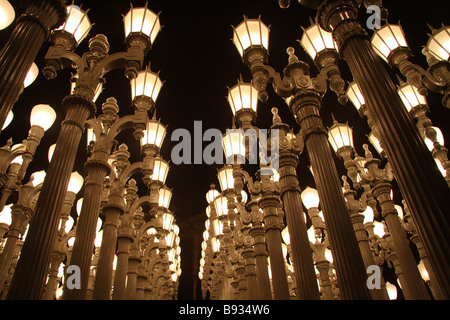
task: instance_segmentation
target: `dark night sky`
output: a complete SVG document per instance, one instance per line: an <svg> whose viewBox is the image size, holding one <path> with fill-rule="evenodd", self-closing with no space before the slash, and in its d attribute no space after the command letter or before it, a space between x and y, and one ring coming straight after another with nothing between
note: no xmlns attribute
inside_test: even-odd
<svg viewBox="0 0 450 320"><path fill-rule="evenodd" d="M232 25L237 26L243 19L243 14L255 19L260 15L265 25L270 25L269 62L278 72L282 72L287 63L286 47L293 46L298 57L312 65L312 61L297 42L302 36L301 26L309 27L309 17L315 18L315 11L301 6L293 0L290 9L280 9L276 0L187 1L169 0L149 0L148 8L157 13L161 11L161 22L163 26L145 60L146 66L150 61L152 72L160 71L160 78L165 82L156 103L156 112L162 123L168 125L168 131L162 150L163 159L170 160L171 149L177 142L171 140L171 133L177 128L185 128L192 132L196 120L202 121L203 132L209 128L217 128L223 132L232 125L232 114L226 98L227 88L234 86L241 75L246 83L251 80L247 66L242 61L232 42ZM196 297L193 282L196 274L204 226L206 202L205 195L211 183L219 184L215 174L221 165L172 165L166 183L173 191L171 206L181 230L182 266L179 299L200 298L200 282L196 282ZM63 97L69 93L69 70L59 72L58 78L47 81L41 74L35 82L25 90L13 108L15 115L13 122L0 134L0 144L4 145L8 137L13 137L16 144L26 138L29 127L29 114L32 107L40 103L50 104L57 111L57 120L44 137L29 168L25 182L31 173L46 168L48 147L55 142L64 115L60 107ZM448 3L444 1L411 1L384 1L389 11L389 23L397 23L400 19L414 56L411 61L426 68L426 60L419 50L427 42L429 30L425 23L429 23L435 28L439 28L442 22L448 25ZM102 1L84 0L81 7L90 9L89 16L94 25L88 38L99 33L107 35L111 47L110 54L125 50L122 16L130 9L130 1ZM321 113L326 126L332 126L332 113L339 122L348 121L354 130L355 148L362 154L362 144L367 142L365 135L369 130L365 120L361 119L350 102L345 106L338 105L334 92L328 92L325 96ZM97 101L98 110L107 98L113 96L118 100L121 116L133 113L129 83L119 69L107 75L104 90ZM278 107L283 121L298 130L293 117L284 102L269 88L270 99L265 103L259 103L257 127L268 128L272 120L271 107ZM430 117L434 125L441 128L445 138L450 139L449 127L447 121L450 111L441 106L439 94L429 93ZM306 152L301 155L298 171L301 187L314 186L312 177L307 168L309 162ZM124 132L118 136L119 143L126 140L133 159L140 159L138 142L129 139L131 132ZM86 139L84 134L81 142L75 169L84 175L83 165L86 159ZM41 71L44 66L43 60L49 44L45 43L35 61ZM0 31L0 45L4 44L12 30L12 26ZM345 81L352 81L345 63L339 61ZM80 55L87 50L87 39L75 50ZM133 7L142 7L146 2L134 0ZM343 169L340 159L335 159L339 170ZM317 69L311 66L311 75L316 75ZM75 4L80 5L81 1L76 0ZM392 76L397 71L391 70Z"/></svg>

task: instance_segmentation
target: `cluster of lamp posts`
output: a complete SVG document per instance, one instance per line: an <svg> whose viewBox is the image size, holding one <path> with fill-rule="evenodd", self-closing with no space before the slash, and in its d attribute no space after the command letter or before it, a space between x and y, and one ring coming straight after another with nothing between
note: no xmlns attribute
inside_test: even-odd
<svg viewBox="0 0 450 320"><path fill-rule="evenodd" d="M286 50L289 57L284 79L268 65L269 29L260 19L245 18L233 31L233 41L238 51L251 70L253 81L249 84L241 80L229 90L228 99L234 118L241 127L229 130L223 135L217 130L199 135L216 141L204 150L194 149L194 163L222 164L218 149L224 152L226 163L218 172L221 193L212 185L206 196L208 203L199 275L203 295L215 299L289 299L294 297L336 299L351 297L359 286L352 287L343 280L350 267L332 263L343 253L336 237L336 226L351 227L359 241L355 245L367 270L376 270L377 280L369 295L376 300L392 298L392 284L384 283L376 267L387 261L399 270L398 277L406 298L427 297L428 291L420 283L423 276L435 298L441 298L442 288L426 276L433 264L427 259L422 241L405 203L404 211L392 201L393 170L359 86L354 81L346 89L336 64L337 46L331 33L314 23L303 32L301 45L320 67L320 77L311 78L304 63L295 56L293 47ZM101 202L106 221L90 231L74 227L70 211L84 182L79 172L72 173L58 219L58 234L50 250L54 258L46 260L44 298L107 298L171 299L177 296L178 279L181 273L178 228L169 207L172 191L164 185L170 165L159 154L167 129L151 113L164 82L148 68L140 72L142 60L160 30L159 16L146 7L132 9L123 17L128 52L117 64L112 56L105 58L110 47L104 34L91 39L89 60L104 68L94 78L84 70L73 76L70 96L89 97L87 105L95 103L102 90L102 75L112 65L121 65L130 81L135 114L119 118L117 101L111 97L102 106L103 114L82 122L87 128L89 158L85 167L105 174L95 185L106 184L98 198L85 190L88 206L79 200L79 224L97 222ZM22 289L14 289L14 267L20 265L19 255L35 208L39 219L40 191L45 189L45 171L33 173L28 184L21 183L45 131L51 127L56 117L55 111L48 105L37 105L32 109L30 134L22 144L14 145L10 142L0 150L0 163L2 188L1 209L2 254L0 258L0 285L5 296L10 285L16 297ZM330 145L343 160L347 173L338 189L349 222L333 222L327 198L322 185L317 191L309 187L300 193L295 170L299 154L307 147L312 163L323 140L319 139L324 133L317 107L327 89L327 82L343 105L349 98L362 115L367 117L372 130L369 140L385 162L375 158L366 144L364 157L358 156L353 145L352 129L346 124L334 123L325 134ZM387 24L373 32L372 47L386 62L400 66L408 81L397 88L406 109L417 120L417 128L448 184L450 167L441 131L431 124L424 94L431 88L444 94L443 104L449 106L448 83L408 62L407 46L401 26ZM89 33L91 26L87 12L72 4L67 7L67 20L49 35L53 45L48 51L44 75L50 79L63 67L84 63L72 52ZM296 135L281 119L276 108L272 108L273 122L269 130L255 129L258 101L267 101L266 85L272 83L277 94L283 97L303 129ZM449 59L450 28L444 26L434 32L423 52L430 65ZM125 128L132 128L134 137L141 141L142 162L130 164L128 148L123 143L111 153L114 137ZM172 135L172 141L184 140L172 149L172 163L179 164L191 161L180 156L190 154L192 140L186 130L176 129ZM405 246L405 233L410 234L421 255L421 264L411 269L412 253ZM139 198L132 174L142 172L150 195ZM76 281L64 288L63 272L58 272L65 258L67 268L77 274ZM320 168L336 175L331 165L324 169L312 165L311 170L317 185L324 178ZM255 181L242 167L247 163L261 166ZM314 276L313 286L305 290L299 285L309 274ZM18 203L6 205L13 191L20 193ZM142 207L145 203L150 206L150 220L145 221ZM23 87L31 83L37 67L33 65ZM299 241L302 237L307 238L306 250L299 254ZM3 129L12 121L13 115L10 109ZM301 209L301 201L308 212L297 219ZM305 261L298 260L308 249L311 254ZM443 71L440 64L432 70L441 76ZM417 74L424 75L424 84L417 81ZM49 162L58 147L51 147ZM373 218L384 217L384 226ZM116 243L120 250L114 263ZM303 99L307 99L308 107L301 106ZM52 230L51 224L42 223L48 230ZM86 94L86 82L91 86ZM361 199L354 198L361 191ZM319 212L319 201L324 208Z"/></svg>

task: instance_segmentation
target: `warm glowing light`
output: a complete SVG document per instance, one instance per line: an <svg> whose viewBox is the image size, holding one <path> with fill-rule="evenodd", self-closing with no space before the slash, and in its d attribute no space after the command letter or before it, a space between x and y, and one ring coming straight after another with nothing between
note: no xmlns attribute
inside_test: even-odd
<svg viewBox="0 0 450 320"><path fill-rule="evenodd" d="M218 216L223 216L228 214L228 198L225 196L219 196L215 198L214 203L215 209Z"/></svg>
<svg viewBox="0 0 450 320"><path fill-rule="evenodd" d="M152 119L148 121L146 126L146 130L143 130L144 135L142 139L141 140L141 144L142 146L147 145L152 145L158 147L156 148L160 148L162 144L166 134L166 126L162 125L159 121L155 119Z"/></svg>
<svg viewBox="0 0 450 320"><path fill-rule="evenodd" d="M403 103L408 111L408 112L412 110L414 108L421 105L427 105L427 102L425 97L419 93L418 89L415 87L407 83L404 83L398 87L397 91L403 102Z"/></svg>
<svg viewBox="0 0 450 320"><path fill-rule="evenodd" d="M132 101L139 97L144 97L151 98L152 102L155 103L163 84L159 77L159 73L153 73L148 69L138 73L138 76L130 81L131 87Z"/></svg>
<svg viewBox="0 0 450 320"><path fill-rule="evenodd" d="M227 129L225 134L223 136L222 143L225 156L227 163L231 163L235 161L242 164L245 160L245 149L246 151L244 140L244 131L241 129Z"/></svg>
<svg viewBox="0 0 450 320"><path fill-rule="evenodd" d="M240 111L243 110L251 111L255 113L257 112L258 96L258 91L254 88L252 84L246 83L240 81L240 82L229 90L228 95L228 101L234 116Z"/></svg>
<svg viewBox="0 0 450 320"><path fill-rule="evenodd" d="M231 165L227 165L223 167L218 171L218 178L221 188L222 192L223 191L234 188L234 184L233 169Z"/></svg>
<svg viewBox="0 0 450 320"><path fill-rule="evenodd" d="M151 176L152 181L158 181L164 184L166 180L168 174L169 168L169 163L163 159L159 157L156 157L154 161L153 173Z"/></svg>
<svg viewBox="0 0 450 320"><path fill-rule="evenodd" d="M77 44L78 44L86 37L90 30L92 26L89 19L87 14L89 10L85 11L78 6L74 5L68 5L67 8L68 17L65 23L57 29L55 31L61 30L72 34Z"/></svg>
<svg viewBox="0 0 450 320"><path fill-rule="evenodd" d="M35 187L40 184L43 183L46 175L46 172L43 170L35 172L31 175L30 180L32 179L32 183L33 187Z"/></svg>
<svg viewBox="0 0 450 320"><path fill-rule="evenodd" d="M72 192L76 194L80 191L83 185L84 181L83 177L77 172L76 171L72 173L70 178L67 191Z"/></svg>
<svg viewBox="0 0 450 320"><path fill-rule="evenodd" d="M329 141L333 148L336 152L340 149L344 147L352 147L353 149L353 139L352 130L348 124L346 124L334 123L332 127L331 126L328 132L328 137Z"/></svg>
<svg viewBox="0 0 450 320"><path fill-rule="evenodd" d="M160 16L149 10L146 5L144 8L135 8L134 9L132 5L131 8L125 16L123 20L124 21L125 37L127 38L130 34L134 34L143 35L149 38L151 43L153 43L157 35L161 29L159 17Z"/></svg>
<svg viewBox="0 0 450 320"><path fill-rule="evenodd" d="M439 60L448 60L450 57L450 27L446 26L441 26L443 27L435 31L431 34L426 46L429 52L435 57Z"/></svg>
<svg viewBox="0 0 450 320"><path fill-rule="evenodd" d="M0 223L2 223L8 226L12 223L12 215L11 217L12 205L14 204L7 204L9 205L5 205L3 209L0 213Z"/></svg>
<svg viewBox="0 0 450 320"><path fill-rule="evenodd" d="M302 37L300 41L301 44L305 50L311 57L314 60L318 54L326 50L336 50L337 52L337 47L331 33L324 30L317 24L314 24L306 29L303 28L303 33Z"/></svg>
<svg viewBox="0 0 450 320"><path fill-rule="evenodd" d="M39 73L39 70L36 64L35 65L34 61L28 72L24 81L24 88L28 87L30 85L34 82L37 77Z"/></svg>
<svg viewBox="0 0 450 320"><path fill-rule="evenodd" d="M15 17L15 11L12 5L6 0L0 0L0 30L2 30L6 28L14 21Z"/></svg>
<svg viewBox="0 0 450 320"><path fill-rule="evenodd" d="M233 35L233 42L237 48L241 56L243 56L245 51L251 47L255 46L262 47L267 51L269 43L269 28L262 22L260 18L256 19L249 19L244 16L244 21L237 26L234 30Z"/></svg>
<svg viewBox="0 0 450 320"><path fill-rule="evenodd" d="M347 95L348 97L358 111L362 106L366 105L365 104L365 100L357 83L355 82L351 82L353 83L350 83L348 88L347 91Z"/></svg>
<svg viewBox="0 0 450 320"><path fill-rule="evenodd" d="M39 104L35 106L34 106L32 110L31 111L30 118L30 122L31 126L36 125L34 126L39 126L43 128L45 132L46 131L52 126L56 118L56 113L50 105L44 104Z"/></svg>
<svg viewBox="0 0 450 320"><path fill-rule="evenodd" d="M9 125L12 121L14 117L14 115L11 109L8 113L2 128L3 131L6 127L10 126Z"/></svg>
<svg viewBox="0 0 450 320"><path fill-rule="evenodd" d="M158 206L163 207L167 209L169 206L171 200L172 194L172 190L165 186L159 189L159 195Z"/></svg>
<svg viewBox="0 0 450 320"><path fill-rule="evenodd" d="M375 29L371 41L372 45L379 56L389 63L390 53L396 49L403 47L407 49L407 45L403 31L400 25L387 24L379 29Z"/></svg>
<svg viewBox="0 0 450 320"><path fill-rule="evenodd" d="M301 198L303 203L307 209L313 208L317 208L319 205L319 198L317 190L310 187L307 187L301 194Z"/></svg>

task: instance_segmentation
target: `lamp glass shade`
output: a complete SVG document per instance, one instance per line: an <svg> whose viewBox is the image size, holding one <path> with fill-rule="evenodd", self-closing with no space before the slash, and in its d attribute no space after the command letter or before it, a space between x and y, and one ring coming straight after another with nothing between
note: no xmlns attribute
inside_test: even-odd
<svg viewBox="0 0 450 320"><path fill-rule="evenodd" d="M100 248L102 243L103 234L103 230L101 230L97 232L96 237L94 243L94 244L96 248Z"/></svg>
<svg viewBox="0 0 450 320"><path fill-rule="evenodd" d="M142 139L141 140L141 144L142 146L147 145L153 145L157 147L158 148L160 148L165 137L166 133L166 127L159 122L159 121L155 119L152 119L148 121L146 126L146 130L143 130L144 135Z"/></svg>
<svg viewBox="0 0 450 320"><path fill-rule="evenodd" d="M397 287L394 285L388 282L386 282L385 286L390 300L396 300L397 298Z"/></svg>
<svg viewBox="0 0 450 320"><path fill-rule="evenodd" d="M137 77L136 77L130 81L131 86L131 90L132 100L133 100L137 97L143 96L153 99L151 100L155 103L163 84L160 78L158 73L154 73L147 69L139 72Z"/></svg>
<svg viewBox="0 0 450 320"><path fill-rule="evenodd" d="M206 241L209 239L209 234L208 230L204 230L203 233L203 240Z"/></svg>
<svg viewBox="0 0 450 320"><path fill-rule="evenodd" d="M45 179L46 173L44 170L42 170L33 173L30 178L32 178L32 183L33 187L35 187L40 184L43 183L44 179Z"/></svg>
<svg viewBox="0 0 450 320"><path fill-rule="evenodd" d="M307 230L307 234L309 242L314 243L316 242L316 239L314 227L311 225L309 229Z"/></svg>
<svg viewBox="0 0 450 320"><path fill-rule="evenodd" d="M336 123L329 129L328 134L328 138L330 143L335 151L338 151L340 148L345 147L353 147L353 139L352 130L348 124L344 124Z"/></svg>
<svg viewBox="0 0 450 320"><path fill-rule="evenodd" d="M32 110L31 109L30 119L30 123L32 127L33 125L42 127L45 131L49 129L53 124L56 118L56 113L50 105L44 104L39 104L35 106L34 106Z"/></svg>
<svg viewBox="0 0 450 320"><path fill-rule="evenodd" d="M222 235L223 235L223 222L218 219L215 219L213 222L213 226L215 235L216 237Z"/></svg>
<svg viewBox="0 0 450 320"><path fill-rule="evenodd" d="M6 0L0 0L0 30L2 30L6 28L14 21L15 17L15 11L12 5Z"/></svg>
<svg viewBox="0 0 450 320"><path fill-rule="evenodd" d="M6 127L10 126L9 125L12 121L14 117L14 115L12 111L13 110L10 110L7 115L6 119L3 125L2 129L3 131Z"/></svg>
<svg viewBox="0 0 450 320"><path fill-rule="evenodd" d="M169 169L169 165L168 162L163 159L159 157L156 157L154 161L153 173L151 177L152 180L161 182L163 184L165 183L168 173Z"/></svg>
<svg viewBox="0 0 450 320"><path fill-rule="evenodd" d="M307 209L313 208L317 208L319 206L319 202L320 202L318 193L316 189L309 187L307 187L301 194L301 198L303 203Z"/></svg>
<svg viewBox="0 0 450 320"><path fill-rule="evenodd" d="M74 224L74 220L72 216L69 216L67 222L66 220L65 231L67 233L71 231Z"/></svg>
<svg viewBox="0 0 450 320"><path fill-rule="evenodd" d="M79 217L80 214L83 202L83 198L79 198L81 199L77 200L76 207L76 211Z"/></svg>
<svg viewBox="0 0 450 320"><path fill-rule="evenodd" d="M72 172L69 182L67 191L72 192L76 194L80 191L83 185L84 181L83 177L77 172L75 171L76 172Z"/></svg>
<svg viewBox="0 0 450 320"><path fill-rule="evenodd" d="M364 217L363 223L373 222L374 216L373 209L369 206L367 206L366 209L362 214Z"/></svg>
<svg viewBox="0 0 450 320"><path fill-rule="evenodd" d="M12 160L10 164L15 164L22 165L23 163L23 159L22 155L19 155L17 156Z"/></svg>
<svg viewBox="0 0 450 320"><path fill-rule="evenodd" d="M305 50L311 57L314 60L318 54L325 50L336 50L337 52L337 47L334 40L333 41L332 33L324 30L317 24L314 24L307 28L308 29L303 29L303 33L302 37L300 41L301 44Z"/></svg>
<svg viewBox="0 0 450 320"><path fill-rule="evenodd" d="M347 91L347 96L353 104L358 111L362 106L366 105L365 104L365 100L363 96L357 83L355 82L351 82L353 83L350 83L348 88Z"/></svg>
<svg viewBox="0 0 450 320"><path fill-rule="evenodd" d="M222 144L225 156L227 163L233 163L235 160L238 163L243 163L245 160L245 152L246 150L244 140L244 131L241 129L227 129L225 134L223 135Z"/></svg>
<svg viewBox="0 0 450 320"><path fill-rule="evenodd" d="M281 234L283 241L286 245L289 245L290 243L290 237L288 227L286 227L282 230Z"/></svg>
<svg viewBox="0 0 450 320"><path fill-rule="evenodd" d="M374 221L373 223L374 227L373 232L374 230L374 234L381 238L383 237L385 233L383 224L377 221Z"/></svg>
<svg viewBox="0 0 450 320"><path fill-rule="evenodd" d="M219 195L219 191L214 188L211 188L206 194L206 199L209 205L210 204L211 204L218 195Z"/></svg>
<svg viewBox="0 0 450 320"><path fill-rule="evenodd" d="M228 198L225 196L219 196L214 200L214 204L217 215L218 217L223 216L228 214Z"/></svg>
<svg viewBox="0 0 450 320"><path fill-rule="evenodd" d="M434 32L430 37L428 41L426 46L429 52L435 57L439 60L448 60L450 57L450 27L444 25L443 27Z"/></svg>
<svg viewBox="0 0 450 320"><path fill-rule="evenodd" d="M171 200L172 194L172 190L165 186L159 189L159 193L158 206L166 208L168 208Z"/></svg>
<svg viewBox="0 0 450 320"><path fill-rule="evenodd" d="M256 113L257 112L258 96L258 91L253 85L249 83L240 82L230 89L228 93L228 101L230 105L232 111L234 115L241 110L250 110Z"/></svg>
<svg viewBox="0 0 450 320"><path fill-rule="evenodd" d="M123 20L124 21L125 37L127 37L131 34L139 34L144 35L150 39L151 43L153 43L157 35L161 29L159 15L154 13L145 6L144 8L131 8L125 16Z"/></svg>
<svg viewBox="0 0 450 320"><path fill-rule="evenodd" d="M12 205L14 204L8 204L10 205L5 205L3 209L0 213L0 223L2 223L8 225L8 226L11 225L12 221L11 210L12 212Z"/></svg>
<svg viewBox="0 0 450 320"><path fill-rule="evenodd" d="M418 265L418 268L422 278L424 281L428 282L430 279L428 271L427 271L423 262L423 260L422 259Z"/></svg>
<svg viewBox="0 0 450 320"><path fill-rule="evenodd" d="M234 28L233 37L233 42L237 48L241 56L243 57L245 50L253 46L261 46L267 50L268 50L269 38L269 28L259 19L249 19L246 17L244 17L244 21Z"/></svg>
<svg viewBox="0 0 450 320"><path fill-rule="evenodd" d="M56 146L56 142L55 144L53 144L49 147L48 152L48 159L50 163L53 156Z"/></svg>
<svg viewBox="0 0 450 320"><path fill-rule="evenodd" d="M78 6L72 5L67 6L67 11L68 15L66 20L64 24L55 30L56 31L61 30L72 34L75 40L78 44L86 37L90 30L92 26L88 17L88 11L83 10Z"/></svg>
<svg viewBox="0 0 450 320"><path fill-rule="evenodd" d="M234 184L233 169L231 165L226 165L218 171L218 178L221 188L222 192L223 191L234 188Z"/></svg>
<svg viewBox="0 0 450 320"><path fill-rule="evenodd" d="M162 221L162 228L167 231L169 231L173 223L175 218L171 212L167 212L163 214Z"/></svg>
<svg viewBox="0 0 450 320"><path fill-rule="evenodd" d="M387 62L389 62L389 58L392 51L398 48L402 47L407 48L408 46L406 42L405 36L403 31L400 25L387 24L379 29L375 29L371 41L372 45L375 50L379 56Z"/></svg>
<svg viewBox="0 0 450 320"><path fill-rule="evenodd" d="M220 248L220 240L215 237L214 237L212 238L211 239L211 244L213 252L215 253L219 252Z"/></svg>
<svg viewBox="0 0 450 320"><path fill-rule="evenodd" d="M30 85L34 82L37 77L39 73L39 70L36 64L35 65L34 61L28 72L25 78L24 83L24 88L28 87Z"/></svg>
<svg viewBox="0 0 450 320"><path fill-rule="evenodd" d="M408 111L409 112L414 108L420 105L427 105L427 102L425 96L421 95L416 87L413 86L407 83L404 83L398 87L397 91L403 102L403 103Z"/></svg>
<svg viewBox="0 0 450 320"><path fill-rule="evenodd" d="M395 208L401 220L402 218L402 221L404 216L403 209L400 205L399 205L394 205Z"/></svg>
<svg viewBox="0 0 450 320"><path fill-rule="evenodd" d="M382 149L380 141L372 131L369 135L368 135L368 139L373 146L380 155L382 154L384 150Z"/></svg>
<svg viewBox="0 0 450 320"><path fill-rule="evenodd" d="M168 247L172 247L174 243L176 235L175 234L173 231L170 231L165 237L166 244Z"/></svg>
<svg viewBox="0 0 450 320"><path fill-rule="evenodd" d="M211 212L211 206L208 205L206 208L205 212L206 210L206 213L207 217L210 218Z"/></svg>

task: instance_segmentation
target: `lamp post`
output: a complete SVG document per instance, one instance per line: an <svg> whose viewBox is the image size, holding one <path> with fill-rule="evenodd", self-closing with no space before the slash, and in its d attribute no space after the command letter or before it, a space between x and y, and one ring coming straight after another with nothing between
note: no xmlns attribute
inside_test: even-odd
<svg viewBox="0 0 450 320"><path fill-rule="evenodd" d="M313 169L315 173L314 178L321 200L329 234L331 247L336 254L335 266L339 278L344 299L371 299L365 283L366 276L361 256L353 230L326 134L319 112L323 95L327 88L326 80L330 79L330 88L337 93L340 102L345 103L344 83L340 76L336 63L337 55L328 45L334 41L327 41L323 46L315 61L320 66L321 72L316 78L310 78L307 64L297 59L292 48L288 48L289 62L284 71L284 79L271 67L267 65L268 53L268 42L269 30L260 19L249 19L245 17L244 22L234 29L234 42L244 60L250 68L253 78L253 84L259 92L259 99L265 101L268 97L266 90L267 84L272 83L275 92L280 96L289 99L289 107L303 130L303 137ZM322 38L331 37L322 32Z"/></svg>
<svg viewBox="0 0 450 320"><path fill-rule="evenodd" d="M357 161L351 158L354 152L352 132L348 125L335 122L329 130L329 135L331 143L339 156L345 159L346 167L354 167L357 175L363 179L370 182L372 186L372 193L379 202L381 209L381 213L389 229L393 245L396 251L399 264L403 271L400 275L403 286L406 299L429 299L429 296L422 282L407 240L392 199L390 195L392 188L390 181L394 178L389 164L383 169L380 168L381 161L375 159L368 149L368 145L362 145L366 153L363 159L357 158L363 161L365 169L361 167ZM354 165L349 165L350 161Z"/></svg>
<svg viewBox="0 0 450 320"><path fill-rule="evenodd" d="M30 2L22 1L25 6L23 14L17 18L17 22L7 42L0 52L0 128L2 128L8 115L24 88L24 81L31 66L40 48L49 35L52 30L58 27L63 23L67 16L65 1L59 0L48 1L40 0ZM7 15L12 18L11 12Z"/></svg>
<svg viewBox="0 0 450 320"><path fill-rule="evenodd" d="M48 169L46 178L36 208L34 222L29 231L29 241L24 244L21 258L18 263L9 295L9 299L39 299L42 294L43 285L51 254L50 249L53 245L63 197L61 195L66 189L73 164L86 119L95 114L96 107L93 101L96 92L103 81L103 76L112 69L124 68L126 76L130 79L135 78L142 64L144 55L149 47L148 36L141 32L138 35L131 33L127 39L127 52L117 53L109 56L109 44L105 35L99 35L89 40L89 51L80 57L70 50L69 44L77 40L68 36L66 31L61 30L54 32L52 36L53 46L49 48L46 57L47 66L44 70L44 75L48 78L55 78L57 70L67 67L75 67L78 76L74 78L76 85L72 93L63 100L62 106L66 113L66 117L61 126L53 157ZM30 274L27 270L31 267L36 271Z"/></svg>
<svg viewBox="0 0 450 320"><path fill-rule="evenodd" d="M449 296L449 280L447 271L449 267L450 248L446 239L449 232L447 213L450 206L449 187L436 167L430 154L426 152L426 146L412 120L407 113L392 81L389 77L382 62L371 45L364 30L356 19L359 6L358 2L353 0L333 1L325 0L317 11L317 20L322 28L332 33L340 52L341 56L345 59L354 79L360 87L366 101L368 109L379 137L391 162L394 173L417 226L436 273L437 281L442 286L445 298Z"/></svg>

